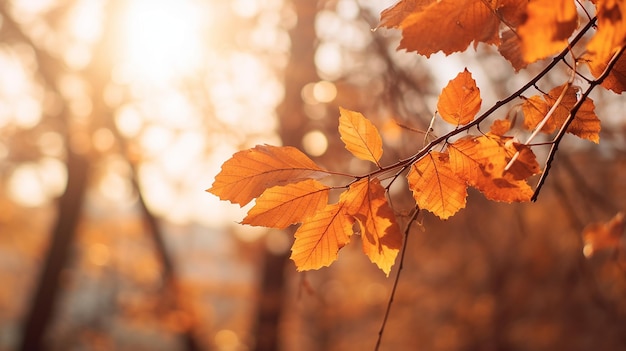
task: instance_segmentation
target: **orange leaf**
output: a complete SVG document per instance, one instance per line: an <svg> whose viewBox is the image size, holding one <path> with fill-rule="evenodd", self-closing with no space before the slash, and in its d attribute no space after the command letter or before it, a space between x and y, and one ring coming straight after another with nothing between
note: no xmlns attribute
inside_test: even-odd
<svg viewBox="0 0 626 351"><path fill-rule="evenodd" d="M379 27L384 27L391 28L399 26L406 17L412 13L421 11L423 8L436 0L402 0L393 6L389 8L382 11L380 20Z"/></svg>
<svg viewBox="0 0 626 351"><path fill-rule="evenodd" d="M452 80L448 84L443 90L439 98L437 106L439 112L442 118L447 122L455 126L464 125L472 121L480 108L482 100L480 96L480 91L470 73L466 68L464 71L460 73Z"/></svg>
<svg viewBox="0 0 626 351"><path fill-rule="evenodd" d="M490 127L490 132L495 135L502 136L508 132L509 132L512 126L512 124L511 120L507 119L497 119L499 120L494 120L491 126Z"/></svg>
<svg viewBox="0 0 626 351"><path fill-rule="evenodd" d="M613 217L609 222L603 223L593 223L587 226L583 231L584 247L583 252L586 257L590 257L596 252L602 250L613 250L618 248L623 237L626 226L624 214L620 212Z"/></svg>
<svg viewBox="0 0 626 351"><path fill-rule="evenodd" d="M505 148L505 140L491 133L484 136L475 137L471 136L460 139L448 146L451 169L458 175L467 181L467 183L481 191L487 199L506 202L518 202L529 201L533 192L525 180L515 179L519 176L503 171L511 158L512 153Z"/></svg>
<svg viewBox="0 0 626 351"><path fill-rule="evenodd" d="M596 3L598 21L597 22L598 31L587 44L587 49L593 61L602 62L608 62L611 56L622 46L626 44L626 8L626 2L618 0L598 0Z"/></svg>
<svg viewBox="0 0 626 351"><path fill-rule="evenodd" d="M394 212L388 204L384 189L377 178L372 179L364 178L359 181L351 185L347 193L346 200L349 201L347 212L356 218L360 226L362 233L362 240L363 250L370 259L375 264L388 276L402 244L402 238L399 227L396 221Z"/></svg>
<svg viewBox="0 0 626 351"><path fill-rule="evenodd" d="M622 54L617 61L608 75L601 84L604 88L611 90L619 95L626 90L626 54ZM602 75L608 64L609 60L601 61L594 55L587 55L588 63L591 72L594 77L598 78Z"/></svg>
<svg viewBox="0 0 626 351"><path fill-rule="evenodd" d="M387 27L397 27L402 29L402 38L399 48L417 52L428 57L432 54L442 50L446 54L464 50L473 42L484 42L488 44L495 44L499 42L498 32L500 21L493 8L487 6L485 0L436 0L431 1L418 1L412 13L404 18L399 24L397 22L411 6L407 1L403 1L405 7L397 12L391 12L394 16L383 17L381 25Z"/></svg>
<svg viewBox="0 0 626 351"><path fill-rule="evenodd" d="M510 62L515 71L519 71L520 69L525 68L528 64L524 59L521 46L521 41L519 35L511 29L507 29L502 32L501 37L501 43L498 48L501 55Z"/></svg>
<svg viewBox="0 0 626 351"><path fill-rule="evenodd" d="M521 44L524 60L529 63L545 58L560 51L566 47L570 36L576 28L578 23L578 18L576 6L574 0L537 0L528 2L527 9L527 20L516 30L521 39Z"/></svg>
<svg viewBox="0 0 626 351"><path fill-rule="evenodd" d="M513 138L506 137L502 140L507 140L504 145L505 154L506 154L505 158L507 165L517 152L519 153L515 161L511 165L507 172L516 180L523 180L541 172L539 165L536 160L536 156L532 151L529 146L513 142L512 143Z"/></svg>
<svg viewBox="0 0 626 351"><path fill-rule="evenodd" d="M467 189L466 183L458 176L454 173L450 167L448 154L441 153L432 151L413 164L407 176L410 188L419 207L431 212L444 220L452 216L466 205Z"/></svg>
<svg viewBox="0 0 626 351"><path fill-rule="evenodd" d="M328 205L316 213L301 225L295 233L295 241L292 247L292 251L291 258L294 262L298 271L318 269L324 266L328 266L337 259L339 250L349 242L349 239L352 234L352 227L354 223L354 219L346 213L345 191L341 197L340 201L336 204Z"/></svg>
<svg viewBox="0 0 626 351"><path fill-rule="evenodd" d="M301 181L310 178L317 179L325 177L329 174L318 166L304 154L294 147L279 147L267 145L259 145L253 148L235 153L231 158L224 163L211 188L207 190L221 199L244 205L260 195L266 189L278 185L284 185Z"/></svg>
<svg viewBox="0 0 626 351"><path fill-rule="evenodd" d="M249 211L242 223L257 226L262 226L276 228L285 228L290 225L301 222L315 213L327 205L329 188L315 180L309 179L293 184L289 184L285 186L275 186L264 191L258 198L255 204Z"/></svg>
<svg viewBox="0 0 626 351"><path fill-rule="evenodd" d="M566 131L581 138L589 140L595 143L599 143L600 121L594 112L595 108L594 101L588 97L579 109L574 119ZM546 95L542 99L538 96L534 96L528 99L523 103L522 108L524 115L524 124L527 129L532 130L541 122L560 95L565 86L561 86L553 89ZM549 134L561 128L570 114L570 111L578 100L576 88L570 87L566 92L563 99L550 118L540 131Z"/></svg>
<svg viewBox="0 0 626 351"><path fill-rule="evenodd" d="M345 145L346 149L350 151L354 156L361 159L370 161L378 165L383 152L382 145L382 139L376 127L360 113L340 108L339 131L341 138Z"/></svg>

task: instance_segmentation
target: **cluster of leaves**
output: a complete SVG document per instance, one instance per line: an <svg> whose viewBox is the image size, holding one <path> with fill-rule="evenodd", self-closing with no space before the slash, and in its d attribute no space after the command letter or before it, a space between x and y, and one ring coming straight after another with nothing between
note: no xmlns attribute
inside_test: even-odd
<svg viewBox="0 0 626 351"><path fill-rule="evenodd" d="M626 56L621 55L626 41L626 1L593 0L597 17L591 17L582 3L568 0L402 0L382 13L380 26L402 30L402 39L398 48L428 56L440 50L447 54L467 49L470 44L485 43L495 46L517 71L541 59L557 54L545 68L524 86L480 115L482 99L475 81L466 69L449 82L439 96L436 116L455 128L447 134L434 139L413 155L390 165L380 165L383 148L382 139L375 126L360 113L340 108L339 132L347 150L356 157L374 164L377 169L365 175L349 175L323 169L296 148L262 145L237 153L225 163L209 191L221 198L243 206L257 199L242 223L250 225L283 228L293 224L302 223L296 232L291 257L300 271L329 266L337 258L339 250L348 243L355 230L361 234L363 250L370 260L388 275L402 245L402 232L388 200L388 187L404 173L418 208L427 210L442 219L447 219L465 207L468 186L479 190L487 199L506 202L522 202L536 199L561 140L566 132L598 144L600 125L590 93L597 85L621 94L626 88ZM528 97L521 95L531 89L560 62L567 64L571 71L570 79L549 91ZM533 151L533 140L539 132L552 136L550 153L542 170ZM517 97L523 102L491 124L489 132L483 133L476 128L489 116ZM509 135L518 115L524 116L521 128L531 134L525 143ZM319 181L326 176L350 177L349 181L343 186L329 186ZM577 70L580 63L587 64L593 78L587 78ZM330 190L341 190L338 201L329 203ZM586 82L586 89L573 86L576 76ZM542 174L533 189L529 182L529 177ZM578 43L594 29L594 33L586 44ZM581 48L583 54L575 55L575 48ZM470 135L472 128L479 131Z"/></svg>

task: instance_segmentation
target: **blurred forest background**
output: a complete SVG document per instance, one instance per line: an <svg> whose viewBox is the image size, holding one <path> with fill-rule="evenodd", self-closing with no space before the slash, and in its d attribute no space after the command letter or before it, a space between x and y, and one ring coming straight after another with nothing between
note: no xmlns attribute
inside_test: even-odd
<svg viewBox="0 0 626 351"><path fill-rule="evenodd" d="M337 133L338 106L361 112L377 125L386 143L384 164L410 155L422 146L424 136L415 130L427 130L441 88L466 66L473 72L487 108L525 83L541 66L540 62L515 76L509 64L486 46L448 57L435 55L428 60L413 53L397 52L398 32L375 29L380 11L394 2L366 0L108 0L0 0L0 313L0 350L273 350L328 351L373 349L393 282L358 252L360 243L351 243L331 268L298 274L288 256L292 233L240 226L245 211L206 193L222 163L236 151L262 143L297 146L327 169L360 173L365 165L345 151ZM626 350L626 256L614 246L584 257L582 230L590 223L608 220L626 207L626 100L609 92L593 95L603 126L600 146L566 137L538 203L512 205L492 203L472 192L467 208L445 223L425 213L420 219L421 227L410 232L404 269L380 350ZM411 210L412 200L407 189L399 189L394 205L399 212ZM545 86L562 83L567 67L559 66Z"/></svg>

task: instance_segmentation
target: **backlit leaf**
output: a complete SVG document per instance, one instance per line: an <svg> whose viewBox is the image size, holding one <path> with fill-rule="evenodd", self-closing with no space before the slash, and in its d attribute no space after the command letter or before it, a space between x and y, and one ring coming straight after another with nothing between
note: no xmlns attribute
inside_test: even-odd
<svg viewBox="0 0 626 351"><path fill-rule="evenodd" d="M467 187L466 183L451 170L449 163L449 158L448 154L432 151L416 162L411 167L407 176L410 188L412 191L414 199L420 208L427 210L444 220L452 216L466 205Z"/></svg>
<svg viewBox="0 0 626 351"><path fill-rule="evenodd" d="M507 29L502 32L501 37L501 42L498 48L501 55L510 62L515 71L519 71L520 69L524 68L529 64L525 60L523 56L521 45L521 41L519 36L513 29Z"/></svg>
<svg viewBox="0 0 626 351"><path fill-rule="evenodd" d="M509 172L505 172L505 168L511 158L512 154L505 146L505 140L495 135L488 134L477 137L469 136L460 139L448 146L448 150L450 157L450 167L458 176L466 180L468 184L480 190L487 199L506 202L518 202L529 201L533 193L526 181Z"/></svg>
<svg viewBox="0 0 626 351"><path fill-rule="evenodd" d="M608 75L601 84L604 88L611 90L616 93L620 94L626 90L626 54L622 54L617 61ZM603 73L607 66L609 60L598 60L601 59L591 55L585 56L588 61L589 68L592 74L595 78L599 78Z"/></svg>
<svg viewBox="0 0 626 351"><path fill-rule="evenodd" d="M491 133L499 136L503 136L505 134L510 131L512 124L511 120L507 119L499 119L494 121L490 127L490 131Z"/></svg>
<svg viewBox="0 0 626 351"><path fill-rule="evenodd" d="M599 143L600 121L595 113L595 106L592 98L587 98L577 112L575 118L569 126L567 132L575 135L581 138L589 140L595 143ZM561 86L553 89L542 98L538 96L534 96L528 99L523 103L522 108L524 115L524 124L527 129L534 130L544 118L550 109L556 102L565 86ZM540 131L544 133L550 134L561 128L561 127L568 117L573 106L577 103L578 97L577 90L573 87L569 87L559 105L550 118Z"/></svg>
<svg viewBox="0 0 626 351"><path fill-rule="evenodd" d="M284 185L301 181L309 178L318 179L325 177L329 174L318 166L302 152L293 147L279 147L267 145L259 145L253 148L236 153L222 165L222 169L216 177L212 187L208 191L223 200L228 200L243 206L261 194L266 189L278 185Z"/></svg>
<svg viewBox="0 0 626 351"><path fill-rule="evenodd" d="M339 131L341 138L345 145L346 149L350 151L357 158L370 161L378 165L383 152L382 145L382 139L376 127L360 113L340 108Z"/></svg>
<svg viewBox="0 0 626 351"><path fill-rule="evenodd" d="M425 7L436 0L403 0L391 7L382 11L380 20L379 27L384 27L391 28L399 26L406 17L412 13L421 11Z"/></svg>
<svg viewBox="0 0 626 351"><path fill-rule="evenodd" d="M257 199L254 206L250 209L247 215L242 222L244 224L277 228L285 228L291 224L300 223L327 205L329 188L316 180L309 179L300 182L283 186L275 186L264 191Z"/></svg>
<svg viewBox="0 0 626 351"><path fill-rule="evenodd" d="M626 2L621 0L596 0L597 16L597 32L591 39L587 45L587 49L593 61L602 62L608 62L611 56L622 46L626 44Z"/></svg>
<svg viewBox="0 0 626 351"><path fill-rule="evenodd" d="M541 172L538 162L536 160L536 156L532 151L529 146L513 142L511 138L506 137L502 140L509 140L504 143L505 157L507 164L517 154L515 162L512 163L510 167L506 172L512 176L516 180L525 180L531 176Z"/></svg>
<svg viewBox="0 0 626 351"><path fill-rule="evenodd" d="M455 126L464 125L472 121L479 110L482 102L479 89L476 84L469 71L466 69L460 73L452 80L448 84L442 91L437 104L438 112L445 121Z"/></svg>
<svg viewBox="0 0 626 351"><path fill-rule="evenodd" d="M558 52L566 47L568 39L576 28L578 24L578 18L576 6L574 0L535 0L528 3L526 12L527 18L525 22L518 27L517 32L521 40L521 44L524 60L529 63L545 58Z"/></svg>
<svg viewBox="0 0 626 351"><path fill-rule="evenodd" d="M488 7L485 0L443 0L437 1L433 0L429 2L422 2L418 1L414 12L408 15L398 24L398 19L411 7L408 1L402 1L394 7L402 10L398 12L391 12L387 17L381 18L381 26L390 27L396 27L402 29L402 38L399 48L417 52L428 57L432 54L442 50L446 54L465 50L473 42L477 43L482 42L489 44L495 44L499 42L498 32L500 21L492 8Z"/></svg>
<svg viewBox="0 0 626 351"><path fill-rule="evenodd" d="M294 262L298 271L317 269L329 265L337 259L339 250L348 243L351 235L354 219L346 213L345 191L340 200L337 204L331 204L318 211L300 226L295 233L295 241L292 247L292 251L291 258Z"/></svg>
<svg viewBox="0 0 626 351"><path fill-rule="evenodd" d="M384 189L377 178L372 179L364 178L359 181L351 185L347 193L346 201L349 201L347 212L357 220L361 229L363 250L370 259L375 264L388 276L402 244L402 236L393 211L389 205L386 198Z"/></svg>

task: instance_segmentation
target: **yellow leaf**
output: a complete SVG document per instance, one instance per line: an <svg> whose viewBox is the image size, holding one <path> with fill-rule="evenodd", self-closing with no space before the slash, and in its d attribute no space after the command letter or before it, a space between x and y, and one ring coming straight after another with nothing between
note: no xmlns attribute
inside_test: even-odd
<svg viewBox="0 0 626 351"><path fill-rule="evenodd" d="M531 63L554 54L564 49L568 43L568 39L576 28L578 24L578 18L576 6L574 0L535 0L529 2L527 6L527 20L516 30L521 40L521 46L524 59L527 63Z"/></svg>
<svg viewBox="0 0 626 351"><path fill-rule="evenodd" d="M443 90L439 98L437 106L439 113L444 120L449 123L456 126L460 125L464 125L472 121L480 108L482 100L480 96L480 91L470 73L466 68L464 71L460 73L452 80L448 84Z"/></svg>
<svg viewBox="0 0 626 351"><path fill-rule="evenodd" d="M466 182L453 172L449 165L449 158L447 154L436 152L431 152L413 164L407 176L410 188L417 203L420 208L427 210L444 220L452 216L466 205L467 187Z"/></svg>
<svg viewBox="0 0 626 351"><path fill-rule="evenodd" d="M291 258L294 262L298 271L317 269L329 265L337 259L339 250L349 242L349 239L352 234L352 228L354 220L351 216L347 215L345 210L346 206L345 201L341 200L336 204L328 205L308 219L299 227L295 234L295 241L292 247L292 251Z"/></svg>
<svg viewBox="0 0 626 351"><path fill-rule="evenodd" d="M488 134L479 137L469 136L458 140L448 146L451 168L456 174L465 179L468 184L480 190L487 199L506 202L518 202L529 201L533 192L524 179L516 179L518 176L504 170L511 158L511 153L505 146L505 139L492 134Z"/></svg>
<svg viewBox="0 0 626 351"><path fill-rule="evenodd" d="M393 211L389 205L386 198L384 189L379 180L375 178L370 180L365 178L351 185L347 193L346 201L349 201L347 212L357 220L361 229L363 250L370 259L375 264L388 276L402 244L402 236Z"/></svg>
<svg viewBox="0 0 626 351"><path fill-rule="evenodd" d="M242 151L236 153L222 165L222 169L216 177L212 187L208 191L223 200L228 200L242 206L248 203L254 198L258 197L265 189L275 186L298 182L309 178L318 179L325 177L329 174L322 169L295 147L279 147L267 145L259 145L254 148Z"/></svg>
<svg viewBox="0 0 626 351"><path fill-rule="evenodd" d="M596 106L591 98L587 98L577 112L575 118L569 126L567 132L575 135L581 138L589 140L595 143L599 143L600 121L594 111ZM528 99L523 103L522 108L524 115L524 124L527 129L532 130L542 121L550 109L556 102L565 86L561 86L553 89L542 98L538 96L534 96ZM574 87L569 87L559 105L550 118L540 131L549 134L559 130L569 116L571 110L578 101L577 91Z"/></svg>
<svg viewBox="0 0 626 351"><path fill-rule="evenodd" d="M341 138L345 145L346 149L350 151L354 156L361 159L370 161L378 165L383 152L382 145L382 139L376 127L360 113L340 108L339 131Z"/></svg>
<svg viewBox="0 0 626 351"><path fill-rule="evenodd" d="M249 211L242 223L257 226L262 226L276 228L285 228L291 224L300 223L327 205L329 188L316 180L310 179L293 184L289 184L285 186L275 186L264 191L258 198L255 204Z"/></svg>

